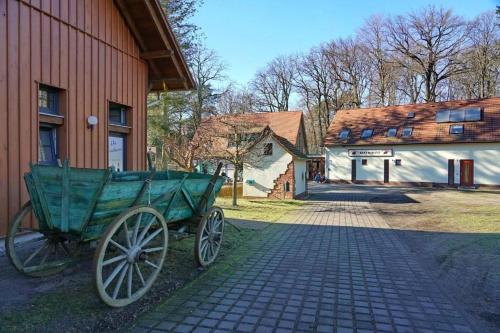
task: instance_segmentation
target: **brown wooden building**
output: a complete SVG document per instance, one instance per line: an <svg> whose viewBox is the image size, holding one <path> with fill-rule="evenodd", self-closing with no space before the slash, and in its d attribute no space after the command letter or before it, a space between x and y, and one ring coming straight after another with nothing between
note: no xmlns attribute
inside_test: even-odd
<svg viewBox="0 0 500 333"><path fill-rule="evenodd" d="M157 0L0 0L0 236L5 235L8 222L23 203L29 200L22 177L29 168L29 162L55 164L67 157L73 167L105 168L112 164L119 169L145 169L146 139L146 107L147 93L152 90L181 90L194 88L194 83L171 29Z"/></svg>

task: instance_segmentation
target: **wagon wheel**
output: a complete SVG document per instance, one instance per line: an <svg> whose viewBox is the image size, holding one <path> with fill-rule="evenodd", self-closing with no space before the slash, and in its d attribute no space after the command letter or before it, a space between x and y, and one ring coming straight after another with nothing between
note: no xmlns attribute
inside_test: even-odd
<svg viewBox="0 0 500 333"><path fill-rule="evenodd" d="M57 274L66 268L69 263L73 261L70 249L74 246L75 242L71 242L63 236L55 233L51 234L45 233L41 233L38 228L31 228L23 227L23 225L31 225L30 220L32 209L31 202L27 202L15 216L9 228L6 240L6 252L8 257L15 268L20 272L28 276L35 277L42 277Z"/></svg>
<svg viewBox="0 0 500 333"><path fill-rule="evenodd" d="M208 211L203 217L197 229L195 245L195 258L200 266L205 267L213 263L218 255L222 242L224 226L224 215L222 209L214 206L209 209Z"/></svg>
<svg viewBox="0 0 500 333"><path fill-rule="evenodd" d="M95 254L94 262L95 280L97 291L103 302L112 307L122 307L137 301L150 289L162 268L166 256L168 241L168 230L164 217L154 209L147 206L132 207L120 215L111 223L100 241Z"/></svg>

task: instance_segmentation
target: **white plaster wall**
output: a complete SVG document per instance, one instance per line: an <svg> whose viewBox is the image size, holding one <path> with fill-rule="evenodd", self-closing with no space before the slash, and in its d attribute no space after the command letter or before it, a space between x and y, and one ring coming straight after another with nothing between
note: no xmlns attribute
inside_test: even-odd
<svg viewBox="0 0 500 333"><path fill-rule="evenodd" d="M357 149L373 149L392 148L395 156L388 158L390 162L390 181L399 182L425 182L448 183L448 159L455 159L455 184L460 183L460 159L474 159L474 184L500 185L500 143L484 143L482 144L449 144L419 145L373 146L360 147ZM352 158L348 156L348 147L330 147L325 149L327 177L332 180L351 180L351 162ZM369 161L367 166L361 166L361 157L357 157L357 180L368 180L383 181L384 157L364 157ZM402 166L396 166L394 160L401 159Z"/></svg>
<svg viewBox="0 0 500 333"><path fill-rule="evenodd" d="M280 174L285 173L288 165L292 160L292 156L277 143L271 136L260 142L253 150L253 152L250 157L251 163L244 164L243 173L243 195L253 197L267 197L267 194L271 191L274 186L274 180L278 178ZM263 156L263 148L266 143L273 143L273 154L269 156ZM247 180L254 180L255 184L248 184Z"/></svg>
<svg viewBox="0 0 500 333"><path fill-rule="evenodd" d="M294 161L294 167L295 189L295 195L299 195L305 192L306 190L306 169L307 167L306 160L305 160L298 159Z"/></svg>

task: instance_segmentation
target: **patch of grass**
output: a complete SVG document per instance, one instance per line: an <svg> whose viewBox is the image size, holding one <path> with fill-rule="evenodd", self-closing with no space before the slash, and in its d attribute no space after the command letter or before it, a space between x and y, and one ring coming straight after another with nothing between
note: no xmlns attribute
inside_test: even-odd
<svg viewBox="0 0 500 333"><path fill-rule="evenodd" d="M250 220L268 222L272 222L285 221L293 216L306 202L295 200L280 200L258 199L238 199L238 207L232 207L232 202L231 198L218 198L215 204L223 208L225 217L235 219Z"/></svg>

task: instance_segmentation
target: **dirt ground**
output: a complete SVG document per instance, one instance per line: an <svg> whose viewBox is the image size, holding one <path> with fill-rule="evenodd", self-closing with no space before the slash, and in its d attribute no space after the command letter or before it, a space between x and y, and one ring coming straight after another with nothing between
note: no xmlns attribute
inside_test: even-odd
<svg viewBox="0 0 500 333"><path fill-rule="evenodd" d="M164 267L153 287L141 300L124 308L112 309L104 305L98 298L94 289L92 262L93 249L87 249L87 257L66 270L61 274L45 278L31 278L20 275L10 264L4 253L0 253L0 287L2 294L0 301L0 332L93 332L116 331L130 326L135 319L165 300L176 290L205 272L194 264L194 236L178 241L170 241L169 249ZM249 229L242 229L240 233L233 227L226 225L223 246L217 262L224 262L225 257L230 256L232 251L243 244L257 232ZM208 270L218 269L216 264Z"/></svg>
<svg viewBox="0 0 500 333"><path fill-rule="evenodd" d="M444 290L452 297L464 305L465 309L493 332L500 332L500 192L492 191L427 190L402 190L404 201L399 200L398 196L394 196L394 202L372 202L373 206L383 215L391 226L418 257L422 265L430 271Z"/></svg>

